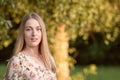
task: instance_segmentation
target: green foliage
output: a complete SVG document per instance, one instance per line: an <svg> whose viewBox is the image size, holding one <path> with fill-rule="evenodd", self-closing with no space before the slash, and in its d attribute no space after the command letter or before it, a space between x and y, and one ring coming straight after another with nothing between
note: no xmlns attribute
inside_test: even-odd
<svg viewBox="0 0 120 80"><path fill-rule="evenodd" d="M15 24L19 24L21 19L24 15L25 14L30 12L33 11L40 13L45 20L47 24L47 29L50 30L50 34L49 36L53 35L55 33L56 29L56 28L59 24L64 23L68 26L67 31L68 29L70 36L71 34L70 38L74 40L77 36L78 35L82 36L83 40L88 41L90 35L93 39L96 39L94 35L94 33L99 33L104 36L105 42L107 45L109 41L114 41L117 37L119 33L119 29L118 25L116 25L120 20L119 9L119 5L117 6L117 2L116 4L116 5L113 5L111 4L116 2L118 1L112 1L112 3L109 2L111 1L107 0L85 0L63 0L55 0L51 1L47 0L47 1L42 0L28 1L30 0L23 1L25 0L16 1L10 0L12 1L6 0L1 0L1 4L5 4L0 6L2 7L1 10L2 14L4 14L3 18L6 17L7 19L11 19ZM12 16L9 16L10 15Z"/></svg>
<svg viewBox="0 0 120 80"><path fill-rule="evenodd" d="M11 42L10 36L8 34L11 27L12 29L12 25L10 20L6 20L1 17L0 18L0 49L4 48L2 47L7 47Z"/></svg>
<svg viewBox="0 0 120 80"><path fill-rule="evenodd" d="M34 11L34 9L33 5L29 6L25 6L28 5L29 5L29 1L28 0L24 1L24 0L19 1L7 0L1 0L0 9L1 14L0 15L0 31L1 29L0 34L0 49L4 49L2 48L7 47L16 39L17 35L15 34L17 34L17 30L20 22L22 18L25 14L30 12L31 11L31 7L33 7L32 11L33 9Z"/></svg>
<svg viewBox="0 0 120 80"><path fill-rule="evenodd" d="M69 36L70 44L74 44L75 45L70 45L69 53L79 53L79 47L80 49L79 43L85 47L87 47L87 50L86 55L89 56L89 52L93 59L96 56L100 56L100 58L103 58L104 54L104 50L105 52L108 48L110 49L111 44L109 43L113 42L117 41L116 40L120 35L120 0L33 0L35 1L27 0L0 0L0 13L1 11L0 18L0 49L1 49L8 46L16 39L17 35L17 30L20 22L23 16L28 13L33 11L36 12L41 15L45 22L47 27L48 38L51 50L55 49L54 48L53 43L54 45L55 39L54 39L56 31L60 24L64 24L67 26L66 31L68 32ZM105 45L107 44L108 46ZM80 35L80 39L79 37Z"/></svg>
<svg viewBox="0 0 120 80"><path fill-rule="evenodd" d="M78 33L78 35L82 36L82 39L88 42L90 36L94 41L96 38L95 34L98 33L103 37L105 44L107 44L110 42L108 41L113 41L118 37L119 33L119 29L120 29L118 25L116 25L119 21L120 23L120 18L119 11L115 6L111 5L111 3L107 0L103 1L105 0L90 0L92 1L88 0L80 0L82 1L78 1L79 5L78 10L74 9L80 13L78 14L80 15L76 16L76 20L79 20L79 28L76 34Z"/></svg>

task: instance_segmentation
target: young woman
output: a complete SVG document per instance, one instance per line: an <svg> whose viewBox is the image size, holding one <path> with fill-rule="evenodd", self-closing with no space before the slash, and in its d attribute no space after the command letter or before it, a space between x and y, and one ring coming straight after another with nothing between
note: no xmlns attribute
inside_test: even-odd
<svg viewBox="0 0 120 80"><path fill-rule="evenodd" d="M20 25L20 27L18 36L13 53L13 55L11 59L9 60L5 77L5 80L56 80L56 68L54 60L50 53L47 41L47 39L45 25L42 19L38 14L34 13L29 13L31 14L26 15L23 19Z"/></svg>

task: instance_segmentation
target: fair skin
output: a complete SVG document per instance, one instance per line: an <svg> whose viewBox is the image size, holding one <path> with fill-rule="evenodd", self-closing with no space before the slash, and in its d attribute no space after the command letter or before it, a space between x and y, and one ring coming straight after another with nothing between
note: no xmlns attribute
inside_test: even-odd
<svg viewBox="0 0 120 80"><path fill-rule="evenodd" d="M42 35L41 28L37 20L33 19L30 19L26 21L25 25L24 34L25 38L25 42L26 46L25 44L25 49L23 49L23 52L27 55L28 55L32 58L39 64L43 67L41 68L45 68L44 64L42 60L42 58L39 51L38 52L40 42L41 42Z"/></svg>

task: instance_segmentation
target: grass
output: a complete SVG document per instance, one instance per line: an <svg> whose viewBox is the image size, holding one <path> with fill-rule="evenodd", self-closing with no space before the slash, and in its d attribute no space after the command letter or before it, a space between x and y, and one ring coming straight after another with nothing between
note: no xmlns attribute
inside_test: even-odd
<svg viewBox="0 0 120 80"><path fill-rule="evenodd" d="M93 79L98 80L120 80L120 67L116 66L117 67L113 66L115 67L108 66L110 67L102 67L98 68L98 75L96 77L95 75ZM93 76L88 76L91 77Z"/></svg>
<svg viewBox="0 0 120 80"><path fill-rule="evenodd" d="M120 80L120 66L100 66L98 67L97 68L97 75L94 75L90 74L86 76L86 80ZM79 74L80 74L80 70L81 72L84 67L80 67L78 66L73 70L71 70L71 74L73 78L73 80L80 80L78 76L75 76Z"/></svg>
<svg viewBox="0 0 120 80"><path fill-rule="evenodd" d="M97 75L94 75L90 74L86 76L86 80L120 80L120 66L98 66L97 69ZM82 67L76 66L74 70L73 68L71 71L71 75L73 78L73 80L80 80L80 72L82 71L84 67ZM0 64L0 80L3 80L4 75L6 70L6 64Z"/></svg>
<svg viewBox="0 0 120 80"><path fill-rule="evenodd" d="M6 64L0 64L0 80L3 80L6 69Z"/></svg>

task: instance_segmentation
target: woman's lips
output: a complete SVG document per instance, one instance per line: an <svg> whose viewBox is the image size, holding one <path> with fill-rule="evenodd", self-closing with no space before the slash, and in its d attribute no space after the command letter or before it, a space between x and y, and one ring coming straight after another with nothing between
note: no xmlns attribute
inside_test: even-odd
<svg viewBox="0 0 120 80"><path fill-rule="evenodd" d="M39 39L36 38L31 38L31 41L35 42Z"/></svg>

